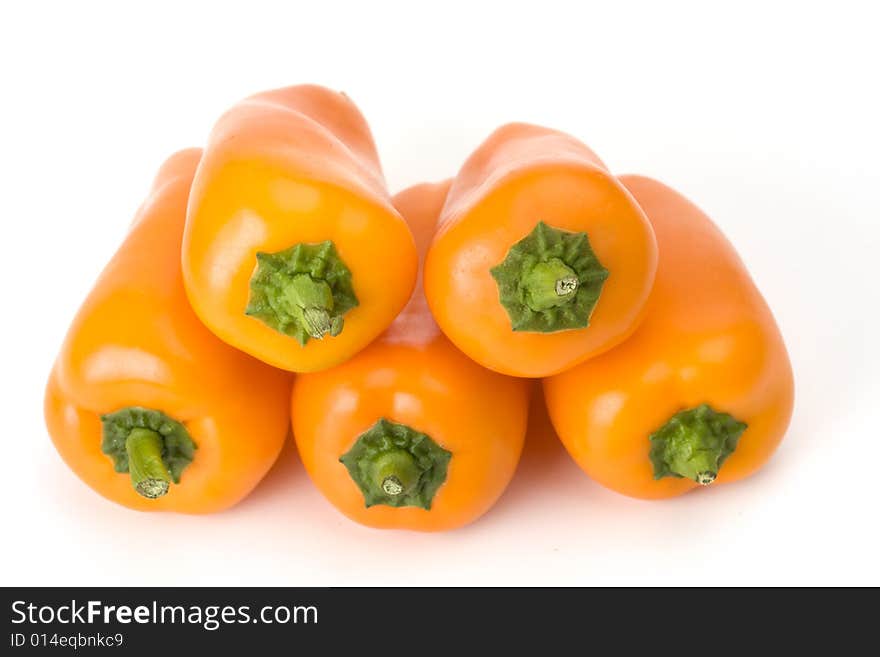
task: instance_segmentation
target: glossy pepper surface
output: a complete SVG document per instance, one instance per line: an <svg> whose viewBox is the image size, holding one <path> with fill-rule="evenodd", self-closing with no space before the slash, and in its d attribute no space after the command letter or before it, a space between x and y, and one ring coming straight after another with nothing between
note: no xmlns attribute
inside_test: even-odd
<svg viewBox="0 0 880 657"><path fill-rule="evenodd" d="M390 201L370 131L362 115L346 95L306 84L258 94L234 106L216 124L195 178L190 201L182 256L185 285L193 308L206 325L224 341L268 363L290 371L316 371L345 361L384 331L407 302L417 274L417 257L412 235Z"/></svg>
<svg viewBox="0 0 880 657"><path fill-rule="evenodd" d="M631 196L591 150L568 135L533 125L511 124L498 129L468 159L452 184L425 266L425 293L440 328L461 350L485 367L513 376L540 377L555 374L624 340L636 328L652 285L657 261L656 243L649 222Z"/></svg>
<svg viewBox="0 0 880 657"><path fill-rule="evenodd" d="M45 397L45 416L51 438L63 459L84 482L108 499L135 509L202 513L218 511L235 504L254 488L276 459L288 432L290 375L271 368L221 342L201 324L187 302L181 277L180 250L188 192L201 151L193 149L174 154L161 168L148 199L142 205L126 239L102 273L73 321L51 374Z"/></svg>
<svg viewBox="0 0 880 657"><path fill-rule="evenodd" d="M654 180L635 175L620 178L643 208L654 226L661 254L656 282L642 326L628 341L608 353L544 381L545 396L554 426L570 454L593 479L613 490L638 498L662 498L678 495L703 485L733 482L752 474L767 461L785 434L793 408L793 379L789 358L773 316L733 247L705 214L677 192Z"/></svg>
<svg viewBox="0 0 880 657"><path fill-rule="evenodd" d="M528 382L496 374L472 362L444 337L432 319L423 295L418 289L407 307L380 339L349 361L333 369L297 377L292 398L293 431L303 463L318 488L343 514L367 526L431 531L451 529L475 520L489 509L508 484L519 460L527 424ZM395 196L395 203L410 224L421 248L427 248L449 183L413 187Z"/></svg>

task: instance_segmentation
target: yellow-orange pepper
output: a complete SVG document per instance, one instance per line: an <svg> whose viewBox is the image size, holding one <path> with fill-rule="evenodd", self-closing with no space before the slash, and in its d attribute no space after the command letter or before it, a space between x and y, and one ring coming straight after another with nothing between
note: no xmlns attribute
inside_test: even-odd
<svg viewBox="0 0 880 657"><path fill-rule="evenodd" d="M705 484L733 482L752 474L765 463L780 442L789 423L793 404L793 379L789 358L774 318L732 246L707 216L677 192L649 178L627 176L620 178L651 219L661 255L655 284L642 325L628 341L606 354L544 381L545 396L554 426L570 454L591 477L608 488L637 498L663 498L678 495Z"/></svg>
<svg viewBox="0 0 880 657"><path fill-rule="evenodd" d="M139 210L131 231L96 283L73 321L51 374L45 395L45 415L49 433L62 458L83 481L107 499L135 509L203 513L226 509L247 495L275 462L287 434L290 375L271 368L221 342L202 325L187 303L180 272L180 250L188 193L201 152L193 148L173 155L160 169L148 199Z"/></svg>
<svg viewBox="0 0 880 657"><path fill-rule="evenodd" d="M635 201L592 151L568 135L532 125L512 124L498 129L470 156L453 183L425 264L425 291L432 311L443 332L463 351L485 367L513 376L540 377L555 374L614 346L632 333L641 317L653 280L657 262L656 243L649 223Z"/></svg>
<svg viewBox="0 0 880 657"><path fill-rule="evenodd" d="M383 336L348 362L330 370L297 376L292 397L293 433L305 468L322 493L349 518L372 527L435 531L455 528L475 520L490 508L509 483L519 459L526 430L529 382L503 376L482 368L456 349L440 332L431 316L421 290L417 290L406 309ZM395 196L395 203L413 229L422 252L428 247L449 183L413 187Z"/></svg>
<svg viewBox="0 0 880 657"><path fill-rule="evenodd" d="M211 331L228 343L268 363L290 371L316 371L345 361L384 331L407 302L416 279L417 257L411 233L394 208L386 189L372 136L362 115L346 95L307 84L265 92L246 99L227 112L215 126L193 184L182 254L184 281L193 309Z"/></svg>

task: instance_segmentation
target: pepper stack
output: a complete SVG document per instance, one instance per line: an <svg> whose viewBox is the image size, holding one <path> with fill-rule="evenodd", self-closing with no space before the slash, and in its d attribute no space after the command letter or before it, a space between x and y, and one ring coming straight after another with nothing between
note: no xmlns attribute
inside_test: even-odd
<svg viewBox="0 0 880 657"><path fill-rule="evenodd" d="M477 519L493 505L514 475L527 433L529 403L545 405L559 438L582 470L602 485L632 497L663 498L744 478L765 464L785 434L793 406L793 376L784 343L769 309L730 243L705 214L671 188L645 177L614 175L590 149L569 135L533 125L509 124L493 132L451 179L389 195L368 124L347 95L309 84L266 92L241 101L218 120L205 149L176 153L163 166L129 233L75 317L49 379L45 405L48 430L61 456L81 479L105 497L134 509L205 513L226 509L248 495L277 459L290 425L306 470L323 494L348 517L367 526L427 530L453 529ZM541 380L545 399L531 394L530 379Z"/></svg>

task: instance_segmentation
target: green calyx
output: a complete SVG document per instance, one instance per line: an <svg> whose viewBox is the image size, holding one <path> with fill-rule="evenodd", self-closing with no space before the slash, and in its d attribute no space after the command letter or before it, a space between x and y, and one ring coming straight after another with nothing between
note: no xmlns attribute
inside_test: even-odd
<svg viewBox="0 0 880 657"><path fill-rule="evenodd" d="M132 485L139 494L151 500L160 497L168 492L171 482L178 484L184 469L192 462L196 446L185 427L179 422L159 411L138 407L128 407L101 417L103 427L101 448L103 453L111 457L116 472L130 474Z"/></svg>
<svg viewBox="0 0 880 657"><path fill-rule="evenodd" d="M339 459L361 491L367 508L380 504L394 507L415 506L429 511L434 495L446 479L448 464L453 454L441 447L428 436L405 425L391 422L383 418L358 437L351 449Z"/></svg>
<svg viewBox="0 0 880 657"><path fill-rule="evenodd" d="M552 227L540 221L531 233L511 247L502 263L490 269L499 290L499 299L508 314L513 331L550 332L587 327L609 273L601 264L592 249L586 232L573 233Z"/></svg>
<svg viewBox="0 0 880 657"><path fill-rule="evenodd" d="M343 329L343 315L359 304L352 287L352 274L338 254L332 241L328 240L317 244L300 244L276 253L257 253L257 267L250 281L250 297L245 313L258 319L274 330L295 338L303 347L310 339L321 339L328 335L337 336Z"/></svg>
<svg viewBox="0 0 880 657"><path fill-rule="evenodd" d="M702 485L709 485L714 481L722 464L735 450L739 440L747 425L728 414L715 411L706 404L675 413L660 429L650 435L651 446L649 456L654 467L654 478L659 479L667 476L691 479Z"/></svg>

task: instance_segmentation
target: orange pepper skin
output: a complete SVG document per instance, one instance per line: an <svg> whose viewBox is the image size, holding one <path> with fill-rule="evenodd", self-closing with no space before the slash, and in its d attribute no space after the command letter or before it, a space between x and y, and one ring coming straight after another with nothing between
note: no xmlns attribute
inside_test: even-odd
<svg viewBox="0 0 880 657"><path fill-rule="evenodd" d="M423 295L418 289L405 310L384 335L353 359L331 370L297 376L292 397L293 432L302 461L311 478L331 503L352 520L371 527L433 531L453 529L473 521L489 509L505 489L517 466L526 432L529 389L526 381L489 372L466 357L442 335L432 318ZM376 505L366 508L364 496L339 460L360 435L382 418L421 430L452 454L445 483L437 491L430 509ZM449 182L435 185L425 184L410 188L395 196L395 203L412 228L422 254L429 244Z"/></svg>
<svg viewBox="0 0 880 657"><path fill-rule="evenodd" d="M416 279L418 258L410 231L391 203L368 124L348 96L309 84L265 92L246 99L227 112L215 126L193 184L182 251L184 281L191 304L205 325L224 341L269 364L292 372L318 371L347 360L384 331L408 301ZM315 244L330 239L352 273L353 287L360 305L345 313L343 331L337 336L310 340L304 345L245 313L258 252L275 253L300 243Z"/></svg>
<svg viewBox="0 0 880 657"><path fill-rule="evenodd" d="M660 261L655 285L642 326L628 341L606 354L544 381L545 396L554 426L568 451L586 473L606 487L632 497L650 499L678 496L700 485L691 479L667 477L655 480L649 456L649 437L677 412L705 404L748 424L735 450L720 467L715 484L734 482L755 473L769 458L784 436L793 409L793 377L789 358L773 316L731 244L705 214L677 192L656 181L639 176L623 176L622 181L644 209L653 224L660 248Z"/></svg>
<svg viewBox="0 0 880 657"><path fill-rule="evenodd" d="M498 129L467 160L453 184L425 265L425 293L440 328L460 349L483 366L508 375L537 378L555 374L624 340L637 326L652 285L657 261L656 243L649 222L629 194L591 150L568 135L532 125L511 124ZM587 328L544 333L512 330L511 320L499 302L499 289L489 270L503 261L510 247L534 229L538 220L568 232L586 232L597 258L610 272Z"/></svg>
<svg viewBox="0 0 880 657"><path fill-rule="evenodd" d="M50 435L63 460L87 484L106 498L136 510L206 513L228 508L247 495L275 462L287 434L290 375L273 369L221 342L201 324L188 304L181 279L180 250L189 187L202 151L193 148L173 155L160 170L148 199L140 208L127 238L104 270L73 321L49 379L45 397L45 418ZM184 424L197 446L193 460L182 472L180 483L171 485L166 496L149 500L135 493L128 474L114 471L112 460L101 451L102 433L101 415L132 406L159 410Z"/></svg>

